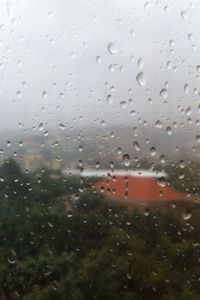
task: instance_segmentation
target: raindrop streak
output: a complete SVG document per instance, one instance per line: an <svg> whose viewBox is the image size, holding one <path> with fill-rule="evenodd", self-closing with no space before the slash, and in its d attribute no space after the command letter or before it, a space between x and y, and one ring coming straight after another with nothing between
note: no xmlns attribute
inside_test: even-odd
<svg viewBox="0 0 200 300"><path fill-rule="evenodd" d="M143 72L141 72L137 74L136 79L139 85L141 86L145 86L146 84L146 79Z"/></svg>

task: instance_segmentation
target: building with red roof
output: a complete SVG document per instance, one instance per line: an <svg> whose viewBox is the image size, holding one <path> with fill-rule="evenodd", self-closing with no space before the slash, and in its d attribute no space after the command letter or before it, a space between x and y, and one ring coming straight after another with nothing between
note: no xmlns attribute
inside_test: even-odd
<svg viewBox="0 0 200 300"><path fill-rule="evenodd" d="M120 204L126 203L128 205L134 204L141 203L147 206L151 205L151 204L179 202L187 200L186 195L177 191L166 182L166 173L160 173L148 171L121 172L119 171L114 173L103 178L96 182L95 187L96 191L102 194L110 199L114 199L120 201Z"/></svg>

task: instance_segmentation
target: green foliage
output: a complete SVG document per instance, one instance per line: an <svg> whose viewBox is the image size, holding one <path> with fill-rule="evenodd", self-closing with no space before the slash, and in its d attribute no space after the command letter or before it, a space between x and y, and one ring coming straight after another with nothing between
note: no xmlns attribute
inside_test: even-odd
<svg viewBox="0 0 200 300"><path fill-rule="evenodd" d="M1 168L1 175L4 179L0 188L1 197L0 206L0 281L1 293L10 300L18 299L27 300L67 299L82 300L126 300L131 299L144 300L199 300L200 290L199 280L200 276L199 260L200 250L199 224L193 224L187 223L181 224L170 215L153 212L146 216L136 211L131 214L122 208L110 203L94 192L86 192L85 186L89 183L73 177L63 178L61 174L54 176L49 172L25 175L12 162L11 166L6 165ZM66 211L62 196L69 196L74 193L79 194L74 207L70 213ZM13 178L17 176L18 180L13 183ZM22 182L24 187L29 187L21 189ZM9 189L10 193L6 194Z"/></svg>

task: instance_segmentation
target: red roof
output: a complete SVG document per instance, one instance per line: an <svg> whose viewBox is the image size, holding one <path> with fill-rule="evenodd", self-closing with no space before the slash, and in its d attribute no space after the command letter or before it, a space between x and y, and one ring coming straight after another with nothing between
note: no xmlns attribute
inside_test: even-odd
<svg viewBox="0 0 200 300"><path fill-rule="evenodd" d="M126 195L129 200L148 201L169 201L186 200L186 196L183 194L178 192L173 188L167 185L164 185L154 178L150 177L140 177L126 176L128 177L120 176L116 176L113 178L105 178L97 182L95 185L96 190L106 196L112 196L118 198L124 198Z"/></svg>

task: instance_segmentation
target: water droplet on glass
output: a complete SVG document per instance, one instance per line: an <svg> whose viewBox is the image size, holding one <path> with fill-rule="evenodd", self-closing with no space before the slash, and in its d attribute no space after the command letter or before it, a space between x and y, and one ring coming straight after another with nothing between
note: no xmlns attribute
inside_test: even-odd
<svg viewBox="0 0 200 300"><path fill-rule="evenodd" d="M200 73L200 65L197 65L196 68L197 72Z"/></svg>
<svg viewBox="0 0 200 300"><path fill-rule="evenodd" d="M190 32L190 34L188 34L188 39L191 41L193 41L193 36Z"/></svg>
<svg viewBox="0 0 200 300"><path fill-rule="evenodd" d="M187 84L184 85L184 90L185 94L189 94L189 85Z"/></svg>
<svg viewBox="0 0 200 300"><path fill-rule="evenodd" d="M145 86L146 84L146 79L143 72L139 72L141 73L138 73L136 77L137 81L140 86Z"/></svg>
<svg viewBox="0 0 200 300"><path fill-rule="evenodd" d="M122 152L122 150L119 146L117 149L117 153L120 155Z"/></svg>
<svg viewBox="0 0 200 300"><path fill-rule="evenodd" d="M42 96L45 100L47 97L47 92L45 91L42 92Z"/></svg>
<svg viewBox="0 0 200 300"><path fill-rule="evenodd" d="M102 63L101 57L99 56L96 57L96 62L100 64L101 63Z"/></svg>
<svg viewBox="0 0 200 300"><path fill-rule="evenodd" d="M15 250L14 249L10 249L12 250L10 251L7 259L9 264L15 264L17 260L17 256Z"/></svg>
<svg viewBox="0 0 200 300"><path fill-rule="evenodd" d="M122 157L122 161L123 163L126 167L130 166L130 157L128 153L124 153Z"/></svg>
<svg viewBox="0 0 200 300"><path fill-rule="evenodd" d="M115 54L119 52L117 51L119 51L116 43L112 42L108 44L108 50L110 54Z"/></svg>
<svg viewBox="0 0 200 300"><path fill-rule="evenodd" d="M192 114L192 110L190 106L189 105L185 112L187 116L190 116Z"/></svg>
<svg viewBox="0 0 200 300"><path fill-rule="evenodd" d="M99 162L96 162L95 165L96 169L99 169L100 166Z"/></svg>
<svg viewBox="0 0 200 300"><path fill-rule="evenodd" d="M41 122L39 125L39 129L41 132L44 128L44 124Z"/></svg>
<svg viewBox="0 0 200 300"><path fill-rule="evenodd" d="M112 104L113 100L112 95L110 94L107 95L107 100L108 104Z"/></svg>
<svg viewBox="0 0 200 300"><path fill-rule="evenodd" d="M167 185L166 178L165 177L161 177L158 179L158 183L161 187L165 187Z"/></svg>
<svg viewBox="0 0 200 300"><path fill-rule="evenodd" d="M150 7L150 2L146 1L148 2L145 2L144 7L145 11L146 10Z"/></svg>
<svg viewBox="0 0 200 300"><path fill-rule="evenodd" d="M182 215L184 220L189 220L192 216L191 212L188 210L187 210L182 214L184 215Z"/></svg>
<svg viewBox="0 0 200 300"><path fill-rule="evenodd" d="M167 134L170 135L172 134L172 130L170 126L169 125L166 129Z"/></svg>
<svg viewBox="0 0 200 300"><path fill-rule="evenodd" d="M139 141L135 141L134 140L133 145L136 150L136 151L140 151L140 146L138 142Z"/></svg>
<svg viewBox="0 0 200 300"><path fill-rule="evenodd" d="M78 149L79 152L82 152L83 150L83 146L81 144Z"/></svg>
<svg viewBox="0 0 200 300"><path fill-rule="evenodd" d="M17 95L18 98L21 98L22 94L21 95L21 91L17 91L16 95Z"/></svg>
<svg viewBox="0 0 200 300"><path fill-rule="evenodd" d="M155 147L151 147L150 152L152 156L155 156L156 155L156 151Z"/></svg>
<svg viewBox="0 0 200 300"><path fill-rule="evenodd" d="M196 140L199 144L200 142L200 135L196 135Z"/></svg>
<svg viewBox="0 0 200 300"><path fill-rule="evenodd" d="M164 100L167 99L168 95L168 93L166 89L165 88L161 89L160 94L160 95Z"/></svg>
<svg viewBox="0 0 200 300"><path fill-rule="evenodd" d="M127 105L126 101L121 101L120 103L120 107L123 109L124 109L128 106Z"/></svg>
<svg viewBox="0 0 200 300"><path fill-rule="evenodd" d="M185 20L189 17L187 17L187 13L185 11L181 11L181 17L184 21Z"/></svg>
<svg viewBox="0 0 200 300"><path fill-rule="evenodd" d="M149 209L147 207L144 211L144 216L149 216L150 214Z"/></svg>
<svg viewBox="0 0 200 300"><path fill-rule="evenodd" d="M157 120L155 124L155 127L158 128L162 128L163 125L161 121L159 120Z"/></svg>
<svg viewBox="0 0 200 300"><path fill-rule="evenodd" d="M162 164L166 163L166 159L164 155L161 155L160 157L160 161Z"/></svg>
<svg viewBox="0 0 200 300"><path fill-rule="evenodd" d="M66 127L63 123L60 123L59 126L60 129L64 130Z"/></svg>
<svg viewBox="0 0 200 300"><path fill-rule="evenodd" d="M144 65L143 63L143 59L141 58L139 58L137 64L139 69L142 69Z"/></svg>

